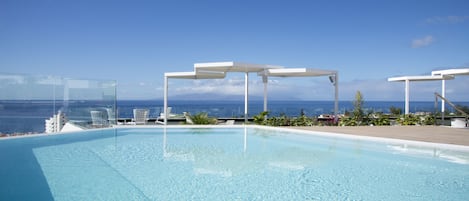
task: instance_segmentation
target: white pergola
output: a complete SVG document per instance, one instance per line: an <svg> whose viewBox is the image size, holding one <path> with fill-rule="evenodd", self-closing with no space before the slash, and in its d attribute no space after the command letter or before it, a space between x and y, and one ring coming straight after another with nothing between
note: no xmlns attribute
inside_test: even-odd
<svg viewBox="0 0 469 201"><path fill-rule="evenodd" d="M388 78L388 81L401 82L405 82L405 114L409 114L409 82L412 81L436 81L441 80L442 82L442 92L441 96L445 98L446 88L445 80L455 79L455 76L462 75L469 75L469 68L461 68L459 69L452 69L440 70L432 71L431 75L427 76L408 76L396 77ZM442 100L441 111L443 114L445 111L445 100Z"/></svg>
<svg viewBox="0 0 469 201"><path fill-rule="evenodd" d="M164 74L164 110L163 108L164 114L164 125L167 125L168 111L168 79L170 78L183 79L221 79L226 77L226 74L223 72L198 72L200 73L192 72L170 72Z"/></svg>
<svg viewBox="0 0 469 201"><path fill-rule="evenodd" d="M209 63L198 63L194 64L194 70L196 73L209 72L224 72L222 73L231 72L236 72L245 73L244 102L245 102L244 115L245 123L248 119L248 89L249 73L254 72L259 72L264 71L268 69L277 69L284 68L281 66L266 65L258 64L254 64L235 62L213 62Z"/></svg>
<svg viewBox="0 0 469 201"><path fill-rule="evenodd" d="M469 68L464 68L462 69L450 69L442 70L432 71L432 76L450 76L465 75L469 75ZM445 97L446 86L445 79L442 79L442 92L441 96L444 97ZM442 101L441 112L444 113L445 111L445 101L443 98Z"/></svg>
<svg viewBox="0 0 469 201"><path fill-rule="evenodd" d="M218 79L225 78L227 72L238 72L245 73L245 105L244 116L245 122L247 122L248 116L248 86L249 74L254 72L263 76L263 79L267 80L267 76L288 77L297 77L301 76L305 77L310 76L330 76L331 80L335 86L335 114L337 114L338 106L338 85L337 83L338 75L336 71L331 71L314 69L300 68L285 68L282 66L255 64L236 62L213 62L209 63L194 63L194 72L182 72L164 73L164 112L165 116L164 123L166 125L168 116L167 112L168 86L168 78L187 79ZM264 81L264 110L266 110L267 98L266 86L267 82Z"/></svg>
<svg viewBox="0 0 469 201"><path fill-rule="evenodd" d="M393 82L405 82L405 114L409 114L409 85L410 81L437 81L441 80L454 79L454 76L442 75L432 75L428 76L424 75L426 76L408 76L394 77L388 78L388 81Z"/></svg>
<svg viewBox="0 0 469 201"><path fill-rule="evenodd" d="M432 75L436 76L440 75L445 76L450 76L465 75L469 75L469 68L454 68L456 69L452 69L440 70L432 71ZM445 80L441 80L441 96L445 97L446 89L446 84ZM441 112L445 112L445 101L443 98L441 101Z"/></svg>
<svg viewBox="0 0 469 201"><path fill-rule="evenodd" d="M264 111L267 111L267 89L268 77L308 77L325 76L329 76L330 81L334 85L335 89L334 108L334 115L338 115L338 75L337 71L325 70L320 69L304 68L283 68L281 69L267 69L263 72L259 72L258 75L263 77L264 89Z"/></svg>

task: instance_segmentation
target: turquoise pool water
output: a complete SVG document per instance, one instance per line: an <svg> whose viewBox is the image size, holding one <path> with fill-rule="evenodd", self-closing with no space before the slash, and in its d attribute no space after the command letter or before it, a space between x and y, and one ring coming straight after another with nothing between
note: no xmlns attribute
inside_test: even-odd
<svg viewBox="0 0 469 201"><path fill-rule="evenodd" d="M43 136L0 140L0 200L394 200L466 200L469 196L469 151L396 142L383 142L314 135L296 134L287 130L264 129L257 127L212 128L160 128L124 128L89 131L71 134Z"/></svg>

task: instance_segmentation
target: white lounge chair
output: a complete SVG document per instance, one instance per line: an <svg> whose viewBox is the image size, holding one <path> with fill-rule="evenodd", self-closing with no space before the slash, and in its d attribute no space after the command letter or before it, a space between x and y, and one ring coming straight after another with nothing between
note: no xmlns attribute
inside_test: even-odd
<svg viewBox="0 0 469 201"><path fill-rule="evenodd" d="M167 110L168 115L167 116L168 119L175 118L184 118L184 115L183 114L179 114L171 113L172 109L172 107L168 107ZM164 123L166 116L164 112L161 112L159 118L158 116L155 123L160 124L164 124Z"/></svg>
<svg viewBox="0 0 469 201"><path fill-rule="evenodd" d="M225 121L220 121L216 124L219 125L234 125L235 124L235 120L227 120Z"/></svg>
<svg viewBox="0 0 469 201"><path fill-rule="evenodd" d="M228 120L223 124L226 125L234 125L235 121L236 120Z"/></svg>
<svg viewBox="0 0 469 201"><path fill-rule="evenodd" d="M107 116L103 111L93 110L94 111L90 111L91 115L92 125L94 127L103 127L107 125Z"/></svg>
<svg viewBox="0 0 469 201"><path fill-rule="evenodd" d="M186 124L189 124L193 125L194 123L191 118L189 114L186 112L183 113L186 120Z"/></svg>
<svg viewBox="0 0 469 201"><path fill-rule="evenodd" d="M158 116L155 122L156 123L160 124L164 124L164 119L165 121L166 116L164 112L161 112L159 118ZM172 117L171 116L171 113L172 107L168 107L167 110L168 114L168 118Z"/></svg>
<svg viewBox="0 0 469 201"><path fill-rule="evenodd" d="M115 109L110 108L106 108L108 120L109 124L115 125L117 122L115 113L117 113L113 110Z"/></svg>
<svg viewBox="0 0 469 201"><path fill-rule="evenodd" d="M175 115L171 113L172 107L168 107L167 110L168 114L168 118L172 116L173 116ZM159 118L164 119L165 117L165 113L163 112L161 112Z"/></svg>
<svg viewBox="0 0 469 201"><path fill-rule="evenodd" d="M147 109L134 109L133 112L134 116L133 123L136 125L143 125L147 124L149 115L149 110Z"/></svg>

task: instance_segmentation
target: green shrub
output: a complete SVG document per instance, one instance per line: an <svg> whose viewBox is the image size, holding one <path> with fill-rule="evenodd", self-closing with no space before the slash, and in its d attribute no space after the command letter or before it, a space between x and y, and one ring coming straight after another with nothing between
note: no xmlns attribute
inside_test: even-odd
<svg viewBox="0 0 469 201"><path fill-rule="evenodd" d="M254 116L253 119L254 123L259 125L278 126L310 126L314 125L315 121L315 119L307 117L304 113L303 110L301 113L299 117L295 117L291 118L282 113L279 117L274 117L266 118L267 114L269 113L265 111L265 112L258 113L260 114Z"/></svg>
<svg viewBox="0 0 469 201"><path fill-rule="evenodd" d="M290 121L289 117L288 117L284 114L283 114L279 117L273 117L268 119L267 121L267 125L272 126L290 126Z"/></svg>
<svg viewBox="0 0 469 201"><path fill-rule="evenodd" d="M194 124L205 125L211 124L215 124L217 123L217 119L215 118L208 117L208 114L203 112L193 115L190 116Z"/></svg>
<svg viewBox="0 0 469 201"><path fill-rule="evenodd" d="M399 119L398 117L397 122L401 124L402 125L418 125L420 121L420 118L417 116L413 114L404 114L406 115L402 115Z"/></svg>
<svg viewBox="0 0 469 201"><path fill-rule="evenodd" d="M436 121L435 116L433 115L426 115L422 117L421 118L421 124L424 125L435 125Z"/></svg>
<svg viewBox="0 0 469 201"><path fill-rule="evenodd" d="M392 114L396 116L397 116L401 115L402 111L402 110L401 108L397 108L397 107L392 106L389 108L391 113Z"/></svg>
<svg viewBox="0 0 469 201"><path fill-rule="evenodd" d="M362 93L359 91L357 91L355 96L355 100L353 102L354 108L352 112L345 116L340 119L339 124L341 126L354 126L367 125L364 112L362 107L364 102Z"/></svg>
<svg viewBox="0 0 469 201"><path fill-rule="evenodd" d="M294 126L312 126L313 124L313 120L304 115L302 115L299 117L291 119L291 125Z"/></svg>
<svg viewBox="0 0 469 201"><path fill-rule="evenodd" d="M370 114L368 118L368 124L371 125L371 124L377 126L381 126L390 125L390 123L389 116L381 113L372 113L374 114Z"/></svg>
<svg viewBox="0 0 469 201"><path fill-rule="evenodd" d="M267 119L265 118L269 113L268 111L264 111L259 114L254 116L253 119L254 123L258 125L266 125L267 123Z"/></svg>
<svg viewBox="0 0 469 201"><path fill-rule="evenodd" d="M359 122L359 126L360 125L364 117L363 107L362 109L362 107L364 102L362 93L359 91L357 91L355 96L355 100L353 101L354 109L352 113L352 117L357 121Z"/></svg>
<svg viewBox="0 0 469 201"><path fill-rule="evenodd" d="M360 125L360 122L355 118L347 116L345 116L340 119L339 124L341 126L356 126Z"/></svg>

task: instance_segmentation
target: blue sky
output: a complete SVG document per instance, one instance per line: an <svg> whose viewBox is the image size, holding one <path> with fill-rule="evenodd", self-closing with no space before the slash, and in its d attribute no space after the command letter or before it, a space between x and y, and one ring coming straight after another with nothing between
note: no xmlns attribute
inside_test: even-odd
<svg viewBox="0 0 469 201"><path fill-rule="evenodd" d="M429 75L432 70L469 67L469 0L439 0L347 1L231 1L227 0L211 1L140 1L83 0L79 1L0 0L0 72L51 75L78 78L118 80L118 99L160 99L163 95L163 72L192 71L194 63L203 62L234 61L265 64L338 70L340 78L340 100L352 100L357 90L363 93L365 100L404 100L404 83L387 82L388 77L407 75ZM270 78L269 97L276 99L333 100L333 89L326 77L310 78ZM205 97L209 94L230 95L243 95L244 75L233 73L223 80L170 80L170 97ZM447 82L447 98L457 101L469 101L469 76L460 76ZM441 91L440 82L411 83L411 100L434 101L433 93ZM256 74L250 74L250 96L261 96L262 81Z"/></svg>

